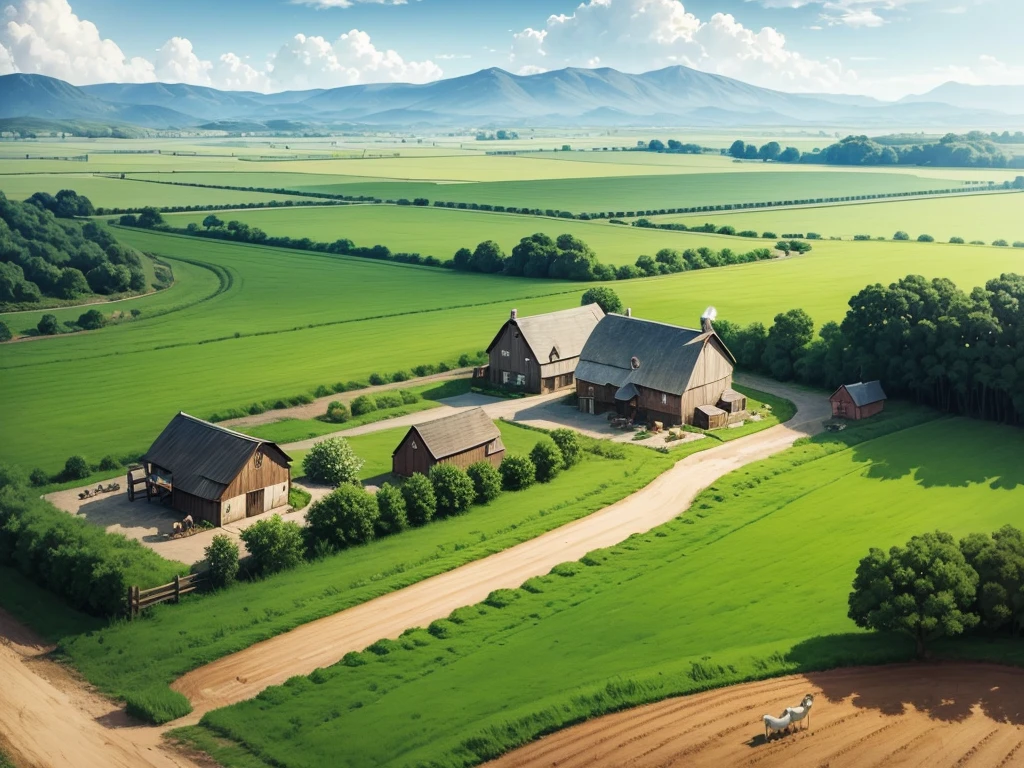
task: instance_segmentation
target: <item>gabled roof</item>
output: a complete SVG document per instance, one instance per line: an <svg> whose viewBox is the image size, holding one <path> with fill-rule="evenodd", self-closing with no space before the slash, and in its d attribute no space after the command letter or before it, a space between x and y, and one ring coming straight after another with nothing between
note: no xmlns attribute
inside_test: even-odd
<svg viewBox="0 0 1024 768"><path fill-rule="evenodd" d="M566 359L578 356L594 328L605 315L599 305L595 303L566 310L507 320L486 350L488 354L498 341L508 325L515 325L541 365L551 361L550 354L553 350L557 351L557 359Z"/></svg>
<svg viewBox="0 0 1024 768"><path fill-rule="evenodd" d="M276 444L231 430L179 412L165 428L143 457L143 461L149 462L171 472L174 488L207 500L217 500L259 448L267 452L276 452L285 463L292 461Z"/></svg>
<svg viewBox="0 0 1024 768"><path fill-rule="evenodd" d="M489 455L504 448L498 428L481 408L475 408L414 426L409 430L417 432L424 446L436 461L488 443L497 442L488 450Z"/></svg>
<svg viewBox="0 0 1024 768"><path fill-rule="evenodd" d="M886 400L887 397L879 381L876 380L868 382L861 382L852 384L842 385L839 389L845 388L856 406L861 407L873 403Z"/></svg>
<svg viewBox="0 0 1024 768"><path fill-rule="evenodd" d="M692 329L610 313L599 322L582 350L575 374L576 379L601 385L610 384L621 388L630 383L653 390L680 395L685 391L704 346L709 343L715 343L734 364L735 359L715 332Z"/></svg>

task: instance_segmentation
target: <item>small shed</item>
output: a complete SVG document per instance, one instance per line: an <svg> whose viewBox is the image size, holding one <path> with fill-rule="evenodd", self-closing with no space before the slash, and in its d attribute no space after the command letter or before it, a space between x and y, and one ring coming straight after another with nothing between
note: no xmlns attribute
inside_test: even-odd
<svg viewBox="0 0 1024 768"><path fill-rule="evenodd" d="M496 467L501 463L505 452L499 429L480 407L411 427L393 453L393 474L408 477L415 473L425 474L437 463L449 463L464 469L477 461L488 461Z"/></svg>
<svg viewBox="0 0 1024 768"><path fill-rule="evenodd" d="M715 429L727 426L728 422L728 413L724 410L718 407L710 405L703 405L695 408L693 422L695 426L704 429Z"/></svg>
<svg viewBox="0 0 1024 768"><path fill-rule="evenodd" d="M879 381L873 381L842 385L830 396L833 417L857 420L868 418L883 411L885 401L887 397Z"/></svg>
<svg viewBox="0 0 1024 768"><path fill-rule="evenodd" d="M728 414L736 414L745 411L747 407L747 400L746 396L732 389L726 389L720 397L716 406Z"/></svg>

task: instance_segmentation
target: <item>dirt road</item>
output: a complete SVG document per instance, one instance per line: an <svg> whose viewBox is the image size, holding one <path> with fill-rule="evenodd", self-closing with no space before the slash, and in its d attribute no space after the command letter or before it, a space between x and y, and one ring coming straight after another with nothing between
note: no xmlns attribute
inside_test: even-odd
<svg viewBox="0 0 1024 768"><path fill-rule="evenodd" d="M698 492L726 473L785 449L800 437L820 431L823 420L830 416L829 403L822 395L773 382L745 377L744 383L791 399L799 410L790 422L685 458L646 487L615 504L520 545L331 616L310 623L194 670L181 678L171 686L191 699L195 712L177 725L196 721L206 711L255 696L266 687L338 662L348 651L361 650L382 637L398 637L407 627L424 626L460 607L484 600L495 588L515 588L531 577L547 573L556 564L580 558L592 550L617 544L636 532L644 532L673 518L685 510Z"/></svg>
<svg viewBox="0 0 1024 768"><path fill-rule="evenodd" d="M4 612L0 610L0 745L18 767L62 768L69 765L78 768L198 768L197 764L162 747L160 732L152 728L133 725L119 707L90 692L61 666L42 657L51 648Z"/></svg>
<svg viewBox="0 0 1024 768"><path fill-rule="evenodd" d="M599 718L553 734L489 763L489 768L590 768L597 767L666 768L670 766L757 766L763 768L802 766L854 767L889 766L1007 768L1024 765L1024 670L993 665L942 663L856 668L773 679L669 700ZM807 692L815 695L808 728L765 741L761 715L781 713L786 706L797 706Z"/></svg>

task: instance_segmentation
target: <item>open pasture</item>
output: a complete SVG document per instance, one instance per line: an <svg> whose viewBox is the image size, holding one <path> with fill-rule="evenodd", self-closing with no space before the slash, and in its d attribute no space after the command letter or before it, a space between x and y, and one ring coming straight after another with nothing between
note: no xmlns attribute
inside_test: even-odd
<svg viewBox="0 0 1024 768"><path fill-rule="evenodd" d="M70 454L81 453L94 462L106 455L143 451L173 413L181 409L199 416L270 399L308 393L317 387L449 360L482 350L513 306L524 316L576 306L587 284L454 273L445 270L119 229L118 236L134 247L174 259L187 258L213 265L231 278L226 290L182 310L88 333L5 345L0 351L0 372L9 401L19 406L5 414L5 429L19 438L0 442L0 459L56 472ZM720 316L737 322L770 321L777 312L803 307L818 324L842 318L849 298L869 283L892 281L909 273L948 278L968 289L1004 272L1020 269L1020 251L939 244L822 242L807 256L616 283L618 295L638 316L692 326L708 304L716 305ZM716 236L722 247L747 248L752 241ZM75 397L67 397L67 381L76 381Z"/></svg>
<svg viewBox="0 0 1024 768"><path fill-rule="evenodd" d="M989 243L1000 238L1010 241L1024 241L1024 194L1016 192L987 195L971 195L913 200L844 204L770 211L672 215L651 217L656 223L683 223L691 227L710 222L720 226L731 225L738 230L772 231L780 234L816 232L825 237L835 236L849 239L860 234L890 239L896 231L905 231L915 240L919 234L929 234L941 241L948 241L950 237L959 236L967 241L982 240Z"/></svg>
<svg viewBox="0 0 1024 768"><path fill-rule="evenodd" d="M545 732L602 712L740 680L843 663L866 663L907 658L913 644L857 631L846 615L846 600L856 564L872 546L887 547L937 527L959 536L1022 522L1024 474L1017 458L1024 449L1024 437L1014 429L935 416L897 406L875 421L851 427L838 438L823 437L722 478L698 498L685 515L653 531L564 566L488 603L458 610L433 633L413 629L381 654L371 652L268 691L253 700L209 713L203 721L207 734L229 739L238 753L215 752L226 765L310 765L332 755L337 765L473 765ZM758 733L757 713L751 714L751 735Z"/></svg>

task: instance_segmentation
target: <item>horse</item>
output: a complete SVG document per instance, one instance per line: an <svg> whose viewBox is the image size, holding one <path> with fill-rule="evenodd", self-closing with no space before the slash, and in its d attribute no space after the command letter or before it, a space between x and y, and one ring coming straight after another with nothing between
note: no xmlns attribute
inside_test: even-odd
<svg viewBox="0 0 1024 768"><path fill-rule="evenodd" d="M813 694L808 694L803 699L799 707L787 707L786 712L790 714L791 720L794 724L804 720L806 717L808 729L810 725L809 717L810 711L813 704L814 698Z"/></svg>

